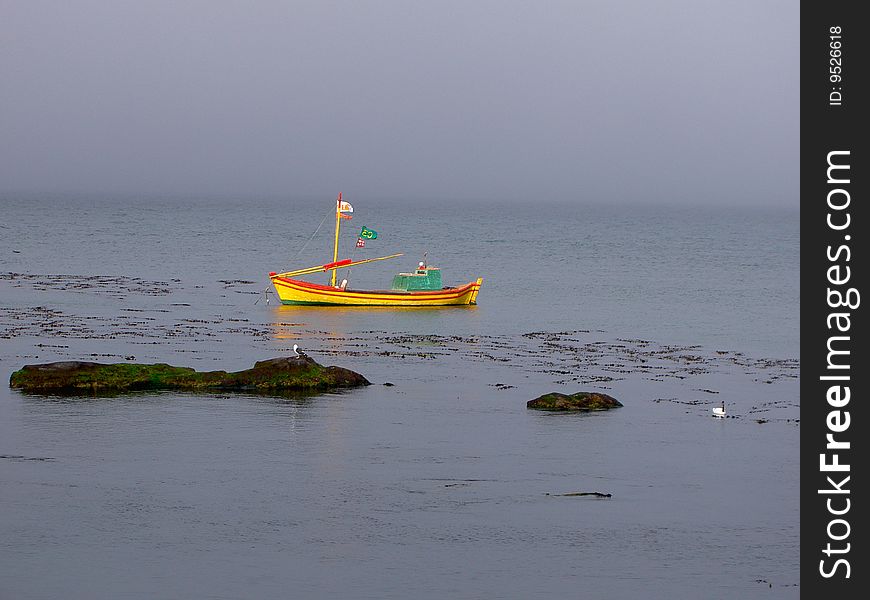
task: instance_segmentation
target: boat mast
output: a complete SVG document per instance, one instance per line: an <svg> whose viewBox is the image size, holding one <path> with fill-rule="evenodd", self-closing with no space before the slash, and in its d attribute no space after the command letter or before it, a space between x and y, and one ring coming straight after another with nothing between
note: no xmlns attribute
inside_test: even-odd
<svg viewBox="0 0 870 600"><path fill-rule="evenodd" d="M338 258L338 253L339 235L341 215L340 211L342 194L339 192L336 204L335 236L334 241L334 246L333 263L337 262ZM337 274L336 270L332 270L331 284L334 288L336 284L336 276Z"/></svg>

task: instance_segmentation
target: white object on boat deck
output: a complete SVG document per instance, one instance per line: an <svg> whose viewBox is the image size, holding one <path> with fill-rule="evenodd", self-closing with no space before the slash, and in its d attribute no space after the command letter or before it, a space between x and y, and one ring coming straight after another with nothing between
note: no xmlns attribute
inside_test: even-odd
<svg viewBox="0 0 870 600"><path fill-rule="evenodd" d="M713 408L713 416L719 418L724 418L726 415L724 400L721 404L721 406Z"/></svg>

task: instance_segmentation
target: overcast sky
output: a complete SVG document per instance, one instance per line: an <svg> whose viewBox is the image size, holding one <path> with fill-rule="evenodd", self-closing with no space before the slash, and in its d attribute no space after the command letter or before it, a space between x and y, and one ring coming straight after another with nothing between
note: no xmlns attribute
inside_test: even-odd
<svg viewBox="0 0 870 600"><path fill-rule="evenodd" d="M529 200L554 198L602 201L721 203L798 206L799 165L799 10L797 1L704 0L438 1L305 2L286 0L206 1L170 0L0 0L0 191L255 195L336 195L379 197Z"/></svg>

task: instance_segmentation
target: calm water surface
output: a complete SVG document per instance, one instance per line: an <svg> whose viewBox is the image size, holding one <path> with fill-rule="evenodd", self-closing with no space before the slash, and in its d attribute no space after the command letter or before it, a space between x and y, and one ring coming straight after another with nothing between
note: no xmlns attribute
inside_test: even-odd
<svg viewBox="0 0 870 600"><path fill-rule="evenodd" d="M352 286L381 287L426 255L454 285L484 276L478 307L434 310L362 310L282 307L268 292L267 272L317 264L330 259L330 220L307 242L332 205L274 200L3 197L4 219L0 228L0 373L4 381L23 364L59 360L165 362L205 369L241 369L300 344L319 362L346 366L367 375L372 387L296 400L253 396L159 394L77 399L30 396L0 387L0 598L434 598L627 597L794 598L799 594L798 214L782 210L576 207L533 202L526 206L448 205L412 206L354 199L354 220L344 223L347 256L363 224L380 233L355 259L404 252L405 257L353 269ZM600 414L556 415L526 410L526 401L548 391L572 391L600 389L622 400L624 408ZM730 418L713 419L710 410L725 400ZM559 495L587 491L610 493L610 498Z"/></svg>

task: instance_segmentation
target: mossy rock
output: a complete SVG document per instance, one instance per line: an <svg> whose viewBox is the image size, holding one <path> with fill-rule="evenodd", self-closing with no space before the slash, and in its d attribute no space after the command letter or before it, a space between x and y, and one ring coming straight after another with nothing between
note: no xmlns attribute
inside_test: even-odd
<svg viewBox="0 0 870 600"><path fill-rule="evenodd" d="M618 400L606 394L595 392L579 392L569 395L556 392L552 392L527 402L527 408L552 411L597 411L610 409L623 406Z"/></svg>
<svg viewBox="0 0 870 600"><path fill-rule="evenodd" d="M237 372L216 371L200 372L188 367L178 367L165 364L138 364L122 363L106 364L91 362L68 361L25 366L11 375L10 386L26 392L61 394L103 394L129 391L166 390L197 392L223 391L274 392L310 392L369 385L369 381L359 373L337 366L323 367L308 356L277 358L258 362L250 369Z"/></svg>

